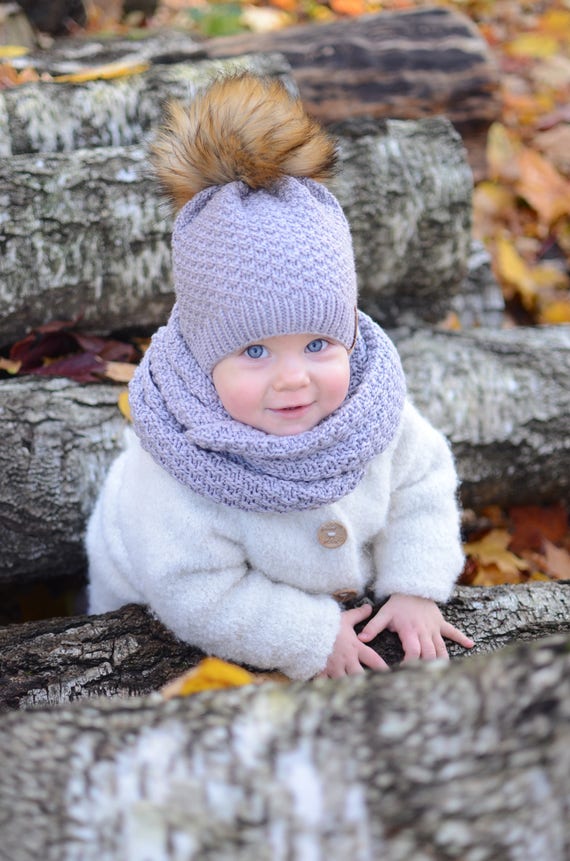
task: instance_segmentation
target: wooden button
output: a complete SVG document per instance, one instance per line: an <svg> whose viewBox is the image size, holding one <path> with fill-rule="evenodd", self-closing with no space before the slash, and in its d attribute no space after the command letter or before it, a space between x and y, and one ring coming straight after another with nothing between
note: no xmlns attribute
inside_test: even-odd
<svg viewBox="0 0 570 861"><path fill-rule="evenodd" d="M333 549L341 546L347 541L347 530L341 523L334 521L329 521L320 526L317 534L319 543L324 547Z"/></svg>
<svg viewBox="0 0 570 861"><path fill-rule="evenodd" d="M338 603L346 603L352 601L358 597L358 592L354 590L345 589L333 593L332 596Z"/></svg>

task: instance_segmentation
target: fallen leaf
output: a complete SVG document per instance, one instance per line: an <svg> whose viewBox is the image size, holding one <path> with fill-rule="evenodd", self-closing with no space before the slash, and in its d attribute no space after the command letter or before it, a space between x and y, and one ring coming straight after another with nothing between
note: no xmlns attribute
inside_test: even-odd
<svg viewBox="0 0 570 861"><path fill-rule="evenodd" d="M118 398L118 403L119 409L123 416L130 422L132 422L132 417L130 407L128 390L123 390L120 394Z"/></svg>
<svg viewBox="0 0 570 861"><path fill-rule="evenodd" d="M491 587L506 584L515 584L523 581L518 571L505 571L496 565L491 564L484 566L478 567L477 572L471 581L470 585L477 586Z"/></svg>
<svg viewBox="0 0 570 861"><path fill-rule="evenodd" d="M51 79L57 83L84 83L89 81L114 79L144 72L150 68L150 64L146 62L123 60L95 67L91 67L75 73L55 76Z"/></svg>
<svg viewBox="0 0 570 861"><path fill-rule="evenodd" d="M570 555L565 548L560 548L546 540L544 543L543 552L539 553L531 551L525 551L525 557L540 569L540 571L550 579L561 580L570 580Z"/></svg>
<svg viewBox="0 0 570 861"><path fill-rule="evenodd" d="M509 509L508 515L512 523L512 536L510 541L509 548L513 553L518 554L527 549L541 551L545 540L555 543L562 541L568 529L568 517L565 505L561 503L548 506L529 505L525 506L515 506Z"/></svg>
<svg viewBox="0 0 570 861"><path fill-rule="evenodd" d="M522 33L510 42L504 45L504 49L505 53L513 57L534 58L541 58L553 56L559 50L559 43L557 38L551 34L530 32L528 33Z"/></svg>
<svg viewBox="0 0 570 861"><path fill-rule="evenodd" d="M0 59L11 59L23 56L30 52L28 47L17 45L0 45Z"/></svg>
<svg viewBox="0 0 570 861"><path fill-rule="evenodd" d="M565 297L548 303L540 312L539 323L546 325L557 325L570 323L570 297Z"/></svg>
<svg viewBox="0 0 570 861"><path fill-rule="evenodd" d="M550 162L538 153L528 148L524 148L518 155L517 161L519 170L519 178L516 185L516 190L532 207L546 224L550 225L562 216L570 213L570 183L554 168Z"/></svg>
<svg viewBox="0 0 570 861"><path fill-rule="evenodd" d="M520 582L520 571L528 569L528 564L507 549L511 540L511 534L505 529L493 529L478 541L470 542L464 545L464 550L467 555L475 557L481 566L489 569L489 577L497 577L499 572L504 578L516 578L512 581L507 580L503 582ZM477 577L473 582L476 583Z"/></svg>
<svg viewBox="0 0 570 861"><path fill-rule="evenodd" d="M103 373L102 375L106 378L115 382L128 383L132 378L136 369L136 366L130 363L109 361L105 363Z"/></svg>
<svg viewBox="0 0 570 861"><path fill-rule="evenodd" d="M241 667L231 663L226 662L214 657L206 657L197 666L167 684L160 691L164 699L170 699L176 697L182 697L208 690L221 689L254 684L256 683L254 675Z"/></svg>
<svg viewBox="0 0 570 861"><path fill-rule="evenodd" d="M570 175L570 123L561 123L534 136L533 143L551 163L552 162L557 169L566 175Z"/></svg>
<svg viewBox="0 0 570 861"><path fill-rule="evenodd" d="M0 370L4 371L10 374L16 374L20 371L21 365L21 361L14 361L0 356Z"/></svg>
<svg viewBox="0 0 570 861"><path fill-rule="evenodd" d="M486 156L490 178L503 181L512 182L518 178L518 164L517 157L522 147L520 140L516 134L507 128L502 123L496 122L490 126L487 137Z"/></svg>
<svg viewBox="0 0 570 861"><path fill-rule="evenodd" d="M364 14L367 11L366 8L365 0L330 0L330 7L337 15L356 16Z"/></svg>
<svg viewBox="0 0 570 861"><path fill-rule="evenodd" d="M504 237L500 237L496 244L495 263L498 276L506 282L514 287L520 296L524 306L529 310L534 309L537 293L531 270L518 252L512 241Z"/></svg>

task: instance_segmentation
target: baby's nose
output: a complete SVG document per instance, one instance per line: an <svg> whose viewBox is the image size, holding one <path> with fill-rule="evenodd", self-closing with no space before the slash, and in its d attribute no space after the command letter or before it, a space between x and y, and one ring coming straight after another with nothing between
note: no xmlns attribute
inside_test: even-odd
<svg viewBox="0 0 570 861"><path fill-rule="evenodd" d="M304 362L300 359L287 359L279 363L274 380L274 388L279 391L289 389L295 389L306 385L308 381L308 373Z"/></svg>

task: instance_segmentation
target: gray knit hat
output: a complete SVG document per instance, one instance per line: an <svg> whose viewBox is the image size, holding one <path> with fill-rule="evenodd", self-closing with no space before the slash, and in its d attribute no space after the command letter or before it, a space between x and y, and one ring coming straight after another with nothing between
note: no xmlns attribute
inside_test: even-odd
<svg viewBox="0 0 570 861"><path fill-rule="evenodd" d="M170 106L170 122L154 149L155 166L160 179L176 202L183 205L176 219L172 239L173 271L181 332L202 369L209 374L219 360L239 348L274 335L313 333L333 338L350 349L355 339L356 276L349 225L335 197L318 181L329 173L336 157L334 144L317 124L306 116L299 102L292 99L280 82L245 75L218 80L186 110L177 105Z"/></svg>

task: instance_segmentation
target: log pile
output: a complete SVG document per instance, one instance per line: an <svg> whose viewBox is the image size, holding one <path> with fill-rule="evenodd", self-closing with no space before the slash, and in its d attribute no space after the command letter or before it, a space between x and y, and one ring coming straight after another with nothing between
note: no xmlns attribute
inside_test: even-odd
<svg viewBox="0 0 570 861"><path fill-rule="evenodd" d="M570 440L567 404L570 381L570 327L546 327L542 329L481 330L459 333L425 330L394 333L407 376L411 397L428 418L449 436L457 461L463 504L471 508L489 504L511 505L570 497ZM85 567L82 538L85 522L108 466L121 449L126 424L116 405L120 387L112 384L81 385L68 380L44 380L17 378L1 382L0 447L0 470L7 479L0 486L0 546L0 583L8 584L56 577L64 572L79 574Z"/></svg>
<svg viewBox="0 0 570 861"><path fill-rule="evenodd" d="M142 606L128 605L116 611L99 616L82 616L53 619L0 628L0 710L53 706L94 697L132 696L152 693L183 672L197 664L204 656L201 651L178 640ZM517 642L543 638L569 629L570 609L570 587L566 584L534 583L523 585L490 588L458 587L444 610L447 619L474 639L475 645L469 655L486 654ZM398 637L390 632L382 632L370 645L392 666L402 661L402 651ZM465 655L465 650L450 641L447 646L452 659Z"/></svg>
<svg viewBox="0 0 570 861"><path fill-rule="evenodd" d="M217 691L165 702L156 694L146 698L108 699L4 715L0 728L2 852L6 858L30 861L153 859L168 861L209 858L231 861L258 859L311 858L399 861L456 858L501 861L536 859L567 861L570 851L570 638L565 634L462 661L416 665L388 674L374 674L304 684L251 686L230 691Z"/></svg>
<svg viewBox="0 0 570 861"><path fill-rule="evenodd" d="M487 590L458 588L445 613L476 640L475 657L332 682L261 686L164 703L156 689L203 657L199 651L178 641L141 607L130 606L105 616L50 619L0 629L0 797L0 856L12 859L185 859L318 858L399 861L458 858L492 861L537 858L566 861L570 856L566 824L570 810L568 585L536 584ZM166 95L189 96L217 69L248 68L283 77L340 138L342 171L331 186L347 212L353 230L363 307L388 327L400 350L414 402L452 441L466 506L569 498L570 434L567 395L570 379L570 327L500 330L500 293L470 235L471 176L461 144L467 144L473 166L484 130L496 116L496 74L480 37L464 17L444 9L427 9L260 37L197 43L179 35L128 43L65 43L21 61L60 74L119 59L149 63L149 70L121 81L39 85L0 93L0 196L3 213L0 271L0 347L21 336L28 326L83 312L85 325L98 332L163 323L172 303L168 245L171 225L146 170L146 146ZM32 378L0 379L0 584L4 589L85 572L82 531L106 470L120 449L125 423L117 407L118 386ZM433 326L451 311L483 328L450 333ZM391 664L402 658L397 637L385 632L373 644ZM259 56L233 56L261 49Z"/></svg>

